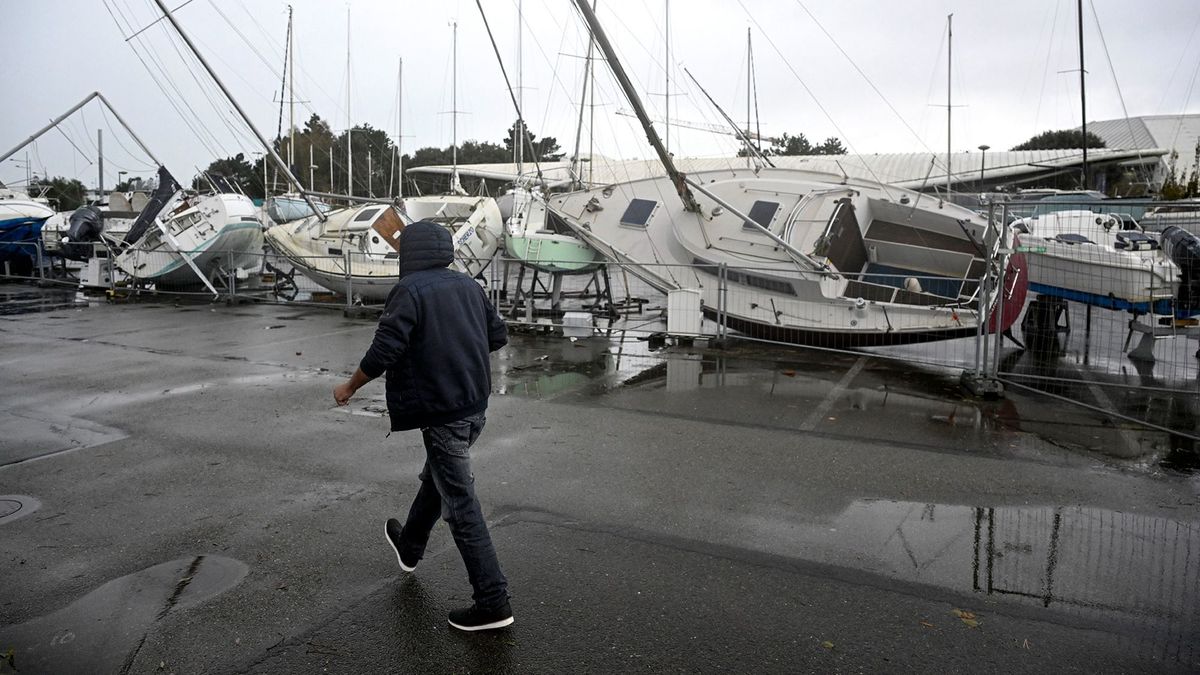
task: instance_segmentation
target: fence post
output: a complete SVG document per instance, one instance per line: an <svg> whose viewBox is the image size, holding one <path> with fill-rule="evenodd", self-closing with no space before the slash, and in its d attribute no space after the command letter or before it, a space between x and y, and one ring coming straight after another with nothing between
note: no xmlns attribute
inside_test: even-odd
<svg viewBox="0 0 1200 675"><path fill-rule="evenodd" d="M727 279L727 263L720 262L718 272L718 314L717 318L718 324L718 340L722 345L725 341L727 336L726 331L726 325L727 305L728 301L727 294L728 290Z"/></svg>
<svg viewBox="0 0 1200 675"><path fill-rule="evenodd" d="M995 333L995 343L993 347L993 360L988 369L988 378L997 379L999 374L1001 348L1003 344L1004 334L1001 328L1005 322L1006 290L1006 278L1011 257L1014 250L1010 245L1009 237L1010 233L1007 216L1001 218L1001 236L999 252L1001 263L997 288L997 329ZM1003 208L1004 215L1007 215L1007 208Z"/></svg>
<svg viewBox="0 0 1200 675"><path fill-rule="evenodd" d="M992 315L993 265L995 261L988 236L994 229L995 203L988 202L988 217L983 244L984 273L978 289L976 338L975 343L975 366L973 370L964 370L960 376L960 384L973 395L988 398L993 398L1003 395L1003 387L995 377L991 375L992 361L989 354L990 340L987 327ZM1002 232L994 241L997 254L1003 243ZM998 303L1002 302L1002 295L997 292L996 297ZM1003 287L1003 270L1002 268L1000 286Z"/></svg>
<svg viewBox="0 0 1200 675"><path fill-rule="evenodd" d="M351 252L348 250L344 252L344 266L346 285L346 310L349 311L353 308L353 291L351 267Z"/></svg>
<svg viewBox="0 0 1200 675"><path fill-rule="evenodd" d="M45 274L43 268L43 254L42 243L40 240L34 242L36 257L37 272L39 280L45 282Z"/></svg>

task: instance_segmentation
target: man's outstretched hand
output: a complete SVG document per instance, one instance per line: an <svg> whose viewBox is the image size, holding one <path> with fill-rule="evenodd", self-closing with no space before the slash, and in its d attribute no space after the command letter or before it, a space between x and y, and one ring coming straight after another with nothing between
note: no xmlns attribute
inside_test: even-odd
<svg viewBox="0 0 1200 675"><path fill-rule="evenodd" d="M352 397L356 393L356 389L352 387L351 383L348 381L337 385L334 389L334 397L338 406L343 406L347 405Z"/></svg>
<svg viewBox="0 0 1200 675"><path fill-rule="evenodd" d="M334 388L334 397L338 406L346 406L355 393L364 385L373 378L367 376L359 367L355 372L348 380Z"/></svg>

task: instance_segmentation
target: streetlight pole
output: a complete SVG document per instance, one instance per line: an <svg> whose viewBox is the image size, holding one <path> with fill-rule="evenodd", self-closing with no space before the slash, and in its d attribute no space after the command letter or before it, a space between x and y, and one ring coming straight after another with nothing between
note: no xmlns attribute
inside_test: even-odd
<svg viewBox="0 0 1200 675"><path fill-rule="evenodd" d="M991 147L985 143L977 147L981 152L981 161L980 178L979 180L980 184L979 188L981 192L983 188L986 152Z"/></svg>

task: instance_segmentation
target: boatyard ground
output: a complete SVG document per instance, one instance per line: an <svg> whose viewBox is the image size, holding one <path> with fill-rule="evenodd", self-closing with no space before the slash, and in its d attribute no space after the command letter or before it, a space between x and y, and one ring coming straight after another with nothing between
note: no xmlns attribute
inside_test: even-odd
<svg viewBox="0 0 1200 675"><path fill-rule="evenodd" d="M493 358L494 388L486 429L472 453L478 488L513 595L514 627L479 636L450 630L445 613L470 601L464 569L444 525L414 575L403 575L382 536L383 519L405 513L424 457L418 432L387 434L381 383L369 384L346 409L334 406L331 388L353 369L373 334L373 322L314 307L159 301L78 306L73 294L8 285L10 315L0 317L0 635L0 672L630 672L694 671L881 672L1195 672L1200 666L1200 517L1194 448L1165 434L1107 420L1099 413L1020 390L993 402L965 397L953 369L920 368L879 358L737 344L726 350L680 346L653 351L645 339L620 333L577 340L520 332Z"/></svg>

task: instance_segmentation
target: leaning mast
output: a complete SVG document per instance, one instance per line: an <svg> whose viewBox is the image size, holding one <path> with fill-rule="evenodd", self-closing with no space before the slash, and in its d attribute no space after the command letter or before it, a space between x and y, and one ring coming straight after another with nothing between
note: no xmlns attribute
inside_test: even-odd
<svg viewBox="0 0 1200 675"><path fill-rule="evenodd" d="M207 61L199 51L162 0L153 0L178 33L185 43L221 90L245 123L268 153L303 197L314 213L323 223L328 217L319 209L283 160L254 124L220 79Z"/></svg>
<svg viewBox="0 0 1200 675"><path fill-rule="evenodd" d="M604 54L615 77L629 101L645 132L648 141L658 155L674 185L687 211L698 213L700 208L687 184L685 175L679 171L659 136L655 130L642 102L607 36L594 13L585 0L573 0L596 42Z"/></svg>

